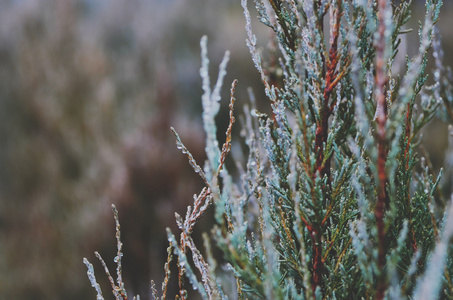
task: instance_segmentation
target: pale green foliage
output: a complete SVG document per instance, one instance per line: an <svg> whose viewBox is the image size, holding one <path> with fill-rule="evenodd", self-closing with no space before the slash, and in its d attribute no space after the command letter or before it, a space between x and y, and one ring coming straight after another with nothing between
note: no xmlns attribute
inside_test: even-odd
<svg viewBox="0 0 453 300"><path fill-rule="evenodd" d="M429 166L429 160L417 152L421 129L439 112L451 117L452 93L450 73L442 69L442 52L435 28L442 2L435 0L427 0L425 19L420 22L418 52L406 61L406 69L400 74L392 73L405 25L410 17L410 0L397 5L386 1L355 1L337 0L309 1L283 0L255 1L260 21L272 29L280 54L275 65L264 65L252 25L246 0L242 0L246 22L247 44L271 104L272 116L257 112L251 92L251 107L244 105L241 134L247 148L246 161L235 160L240 176L233 176L224 164L226 155L230 152L235 82L231 90L230 121L224 146L220 149L216 136L215 118L219 110L220 90L224 76L228 53L221 64L217 83L211 92L208 68L206 38L202 38L203 122L207 138L206 151L208 160L201 169L174 130L178 146L188 157L191 165L207 185L194 200L184 219L177 215L180 238L168 231L169 242L178 259L180 299L188 298L184 276L205 300L229 297L247 299L444 299L452 297L453 264L452 259L453 211L450 201L445 201L440 188L442 172L436 177ZM201 254L191 237L194 226L212 204L215 210L216 223L206 240L207 261ZM425 86L430 74L426 65L432 47L436 61L433 86ZM211 244L223 251L224 261L216 262L210 252ZM236 285L234 291L228 288L228 278L234 278ZM330 27L325 27L325 19L330 21ZM190 250L193 262L187 261ZM164 285L162 298L167 297ZM166 272L165 284L171 273Z"/></svg>

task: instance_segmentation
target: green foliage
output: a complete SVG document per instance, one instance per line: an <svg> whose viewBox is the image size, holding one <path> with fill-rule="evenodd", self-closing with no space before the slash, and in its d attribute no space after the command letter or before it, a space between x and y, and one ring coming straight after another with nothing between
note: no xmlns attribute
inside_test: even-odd
<svg viewBox="0 0 453 300"><path fill-rule="evenodd" d="M280 54L277 65L265 66L251 27L251 19L246 0L241 0L246 21L247 44L271 104L272 116L257 112L252 93L250 106L245 104L241 132L248 150L246 162L236 159L240 175L232 176L224 162L231 149L231 129L234 122L233 112L235 81L231 89L230 120L222 150L218 145L215 118L219 110L220 91L224 77L228 53L220 66L219 77L213 91L210 85L206 38L202 38L203 120L207 141L206 146L207 160L203 168L199 166L176 132L177 145L189 158L190 164L207 185L194 199L193 207L189 207L185 218L176 215L180 234L179 240L168 231L170 245L178 261L179 299L187 299L185 276L204 299L223 299L235 294L242 299L445 299L452 297L452 265L453 207L444 200L440 187L442 172L436 177L429 166L429 160L419 153L420 131L438 112L451 123L451 77L440 77L450 73L441 68L442 53L435 28L442 1L427 0L425 18L419 25L419 49L413 58L406 58L405 71L396 73L397 55L410 13L411 2L330 0L320 1L272 0L255 2L260 21L272 29ZM206 236L207 261L190 237L195 225L210 206L214 206L216 219L210 237ZM428 71L427 64L431 48L437 61L434 76ZM211 252L211 244L223 252L223 261L216 262ZM170 277L168 269L172 256L170 252L161 298L166 299L166 285ZM229 276L236 283L234 289L227 289ZM429 76L434 78L435 85L426 86ZM157 291L153 285L153 294L157 300Z"/></svg>

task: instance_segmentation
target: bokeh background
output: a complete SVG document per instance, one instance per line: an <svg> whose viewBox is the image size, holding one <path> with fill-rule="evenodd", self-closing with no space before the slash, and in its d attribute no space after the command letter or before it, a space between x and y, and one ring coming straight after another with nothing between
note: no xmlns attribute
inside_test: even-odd
<svg viewBox="0 0 453 300"><path fill-rule="evenodd" d="M229 86L234 77L240 80L237 90L238 107L247 100L247 87L253 87L263 111L267 107L258 75L253 66L245 42L244 22L239 0L0 0L0 299L95 299L95 293L88 280L82 258L87 257L93 264L107 300L111 299L109 285L93 252L98 250L115 274L113 260L116 250L113 215L110 207L113 202L119 210L124 247L123 270L129 295L140 293L142 299L149 299L151 278L160 285L167 247L165 227L175 230L174 211L183 214L202 184L176 146L169 128L174 126L199 163L204 161L204 138L201 122L201 81L198 74L200 63L199 39L208 34L212 81L216 80L218 67L226 49L232 52L224 89L224 98L229 98ZM448 65L452 65L453 54L452 2L446 0L439 24ZM441 135L427 134L434 165L442 164L448 143L445 125L429 129ZM270 32L256 22L254 28L265 48ZM219 127L223 133L227 123L227 100L219 117ZM409 38L405 41L410 52L416 44ZM417 8L413 14L421 17ZM203 223L209 225L209 215Z"/></svg>

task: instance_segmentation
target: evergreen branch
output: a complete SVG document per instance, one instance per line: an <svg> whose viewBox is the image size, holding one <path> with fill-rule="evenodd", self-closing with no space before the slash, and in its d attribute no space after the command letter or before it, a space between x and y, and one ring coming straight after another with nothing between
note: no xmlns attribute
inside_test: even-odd
<svg viewBox="0 0 453 300"><path fill-rule="evenodd" d="M220 158L220 163L216 173L216 177L218 176L222 168L226 158L231 149L231 141L232 127L235 120L233 113L234 107L235 98L234 95L236 86L238 81L234 80L231 86L230 95L230 101L229 110L230 108L229 117L229 124L226 133L226 140L222 147L222 150Z"/></svg>
<svg viewBox="0 0 453 300"><path fill-rule="evenodd" d="M386 54L387 42L386 31L388 31L387 20L386 16L390 8L386 0L378 0L378 38L376 42L376 91L377 113L378 156L377 169L379 182L378 191L378 197L374 211L375 215L378 234L378 271L379 269L376 295L376 299L380 300L384 298L386 287L386 281L384 273L385 259L385 227L384 222L385 208L389 202L388 195L386 190L387 178L386 164L387 156L387 140L386 133L387 111L385 96L385 86L388 80L385 67L387 55Z"/></svg>
<svg viewBox="0 0 453 300"><path fill-rule="evenodd" d="M162 284L162 295L161 300L163 300L167 298L167 291L170 277L171 273L170 268L170 264L173 258L172 253L173 244L171 243L169 243L169 245L167 249L167 260L164 267L165 272L165 276L163 281Z"/></svg>
<svg viewBox="0 0 453 300"><path fill-rule="evenodd" d="M442 53L434 25L438 18L441 0L426 0L426 18L419 26L420 46L413 59L407 59L405 73L398 77L392 75L402 43L400 37L409 18L411 0L397 5L387 0L363 1L329 0L256 0L255 5L260 21L272 29L272 41L267 50L261 50L253 33L246 0L241 0L246 24L247 45L270 104L272 116L257 111L251 92L252 110L245 105L241 132L246 150L241 153L243 143L232 151L236 80L232 83L230 91L229 120L222 148L217 139L216 117L220 107L219 101L228 58L228 51L221 64L216 85L211 89L206 36L201 40L203 124L206 135L207 164L201 168L173 129L177 146L187 156L194 171L200 175L205 185L187 209L185 217L175 214L180 233L178 239L168 231L169 246L162 291L162 300L169 295L171 254L177 255L179 299L188 299L187 281L200 293L203 299L226 299L226 295L243 299L431 299L451 297L453 263L450 257L453 228L450 210L441 223L439 215L447 210L444 205L442 170L436 178L418 134L442 107L449 123L453 104L451 83L441 63ZM215 223L212 233L212 249L222 251L226 269L215 260L207 234L203 235L207 256L203 256L191 235L198 230L197 225L210 206L214 206ZM118 216L114 211L117 231L117 284L100 257L116 298L125 296L121 272L121 248ZM433 45L436 66L433 86L425 86L428 76L428 50ZM102 295L90 264L86 261L89 279L100 299ZM238 175L231 175L226 168L226 159L231 151ZM152 282L152 296L157 299L156 287ZM421 167L416 166L420 155Z"/></svg>

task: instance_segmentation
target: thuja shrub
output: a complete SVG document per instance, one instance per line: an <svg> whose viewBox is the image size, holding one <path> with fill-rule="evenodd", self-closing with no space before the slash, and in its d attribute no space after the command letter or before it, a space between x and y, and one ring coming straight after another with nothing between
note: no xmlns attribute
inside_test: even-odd
<svg viewBox="0 0 453 300"><path fill-rule="evenodd" d="M190 164L206 184L182 218L176 213L179 237L168 231L169 248L161 294L152 282L152 293L155 299L166 299L171 275L178 279L179 287L178 298L187 299L189 289L197 290L203 299L233 298L248 299L451 299L453 295L453 207L441 191L442 171L435 176L428 159L418 148L421 129L436 115L449 124L453 122L452 72L443 67L439 35L435 27L442 4L439 0L427 0L425 16L418 28L419 47L414 57L406 57L404 70L399 73L394 71L402 34L408 33L407 23L410 18L411 1L365 0L286 0L255 1L259 19L275 33L275 58L264 63L251 27L251 19L246 0L242 0L246 24L247 42L254 64L260 75L272 110L268 115L257 111L252 92L241 118L241 135L247 149L242 163L240 154L234 159L239 175L233 176L224 163L231 149L235 81L231 85L230 120L223 146L219 146L215 118L219 111L222 85L229 53L223 59L216 84L212 87L208 73L207 38L201 40L203 92L202 100L207 160L201 168L174 129L177 146L188 157ZM194 227L209 208L213 206L216 223L205 237L204 246L196 245L191 237ZM118 254L116 258L118 278L116 284L106 268L116 299L127 299L121 274L121 244L117 220ZM103 298L95 278L92 265L85 260L92 285L96 288L98 300ZM173 259L177 262L179 274L171 274L169 266ZM220 249L223 255L221 262L211 253L214 248ZM427 69L429 57L434 59L433 71Z"/></svg>

